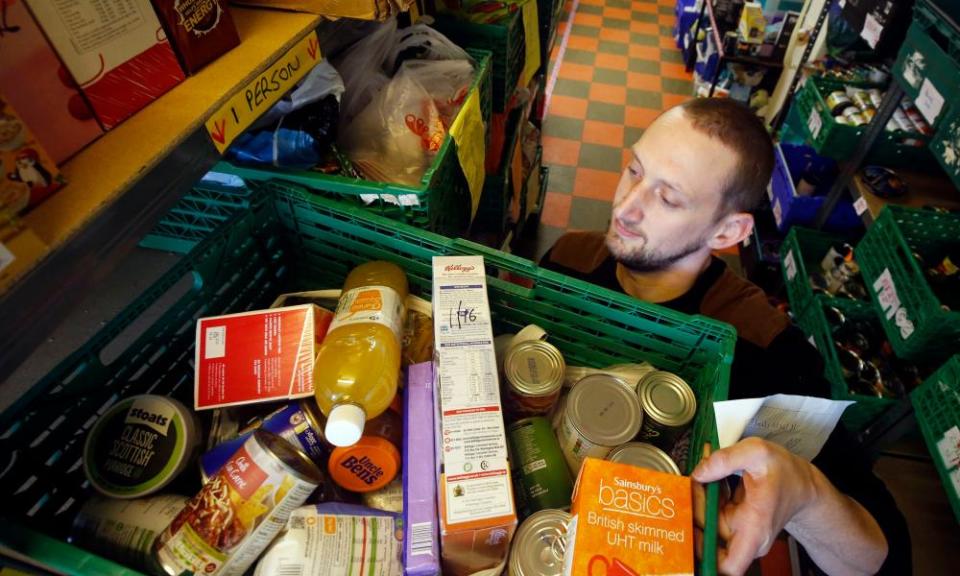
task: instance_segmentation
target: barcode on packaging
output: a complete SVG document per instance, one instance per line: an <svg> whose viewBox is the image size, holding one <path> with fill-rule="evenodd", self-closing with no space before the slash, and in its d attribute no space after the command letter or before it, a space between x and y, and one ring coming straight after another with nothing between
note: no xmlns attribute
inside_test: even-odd
<svg viewBox="0 0 960 576"><path fill-rule="evenodd" d="M216 326L205 329L205 350L204 359L212 359L223 358L226 353L226 326Z"/></svg>
<svg viewBox="0 0 960 576"><path fill-rule="evenodd" d="M415 523L410 525L410 542L409 547L411 556L426 555L432 554L433 550L433 526L432 522Z"/></svg>
<svg viewBox="0 0 960 576"><path fill-rule="evenodd" d="M294 563L290 563L286 561L281 561L276 573L276 576L304 576L304 565L298 562Z"/></svg>

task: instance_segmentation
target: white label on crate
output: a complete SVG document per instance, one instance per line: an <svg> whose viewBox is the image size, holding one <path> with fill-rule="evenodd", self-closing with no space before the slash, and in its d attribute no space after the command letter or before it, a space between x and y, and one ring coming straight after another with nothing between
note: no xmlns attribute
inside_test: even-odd
<svg viewBox="0 0 960 576"><path fill-rule="evenodd" d="M414 194L405 194L397 196L390 194L361 194L360 198L367 205L382 201L391 204L403 207L420 207L419 198Z"/></svg>
<svg viewBox="0 0 960 576"><path fill-rule="evenodd" d="M950 476L954 493L958 496L960 496L960 468L957 468L950 473Z"/></svg>
<svg viewBox="0 0 960 576"><path fill-rule="evenodd" d="M853 203L853 207L857 215L860 216L865 213L868 209L868 205L866 199L862 196Z"/></svg>
<svg viewBox="0 0 960 576"><path fill-rule="evenodd" d="M791 249L784 258L783 262L787 278L788 281L792 281L795 277L797 273L796 265L794 255Z"/></svg>
<svg viewBox="0 0 960 576"><path fill-rule="evenodd" d="M950 469L955 467L960 466L960 428L954 426L946 431L943 436L937 443L938 452L946 469Z"/></svg>
<svg viewBox="0 0 960 576"><path fill-rule="evenodd" d="M782 208L779 199L775 199L773 203L772 210L777 226L782 226L782 217L783 219Z"/></svg>
<svg viewBox="0 0 960 576"><path fill-rule="evenodd" d="M3 243L0 243L0 272L7 267L15 261L16 257Z"/></svg>
<svg viewBox="0 0 960 576"><path fill-rule="evenodd" d="M904 79L914 88L918 88L923 78L924 71L926 67L926 63L924 55L919 51L914 51L904 60L903 75Z"/></svg>
<svg viewBox="0 0 960 576"><path fill-rule="evenodd" d="M216 359L225 357L226 335L226 326L215 326L206 329L205 334L205 346L204 359Z"/></svg>
<svg viewBox="0 0 960 576"><path fill-rule="evenodd" d="M808 128L814 140L818 137L823 125L823 121L816 107L811 110L810 116L808 118Z"/></svg>
<svg viewBox="0 0 960 576"><path fill-rule="evenodd" d="M816 349L818 349L816 342L813 336L811 335L809 335L807 341Z"/></svg>
<svg viewBox="0 0 960 576"><path fill-rule="evenodd" d="M868 13L865 19L863 28L860 35L867 43L872 48L876 48L883 30L883 27L872 13Z"/></svg>
<svg viewBox="0 0 960 576"><path fill-rule="evenodd" d="M907 309L902 306L894 283L889 269L884 269L872 286L887 320L894 320L895 324L900 330L901 338L906 339L910 337L914 331L914 323L909 319Z"/></svg>
<svg viewBox="0 0 960 576"><path fill-rule="evenodd" d="M923 82L915 104L926 120L932 125L935 123L942 110L945 101L942 95L927 77Z"/></svg>

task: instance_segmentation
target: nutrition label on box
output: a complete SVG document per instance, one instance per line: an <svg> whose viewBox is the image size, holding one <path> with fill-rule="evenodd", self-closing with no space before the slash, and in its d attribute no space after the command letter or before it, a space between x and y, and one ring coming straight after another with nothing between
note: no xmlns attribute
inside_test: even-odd
<svg viewBox="0 0 960 576"><path fill-rule="evenodd" d="M447 504L446 517L448 524L513 514L502 412L483 259L477 256L434 257L433 299L441 421L440 451L447 480L443 490Z"/></svg>

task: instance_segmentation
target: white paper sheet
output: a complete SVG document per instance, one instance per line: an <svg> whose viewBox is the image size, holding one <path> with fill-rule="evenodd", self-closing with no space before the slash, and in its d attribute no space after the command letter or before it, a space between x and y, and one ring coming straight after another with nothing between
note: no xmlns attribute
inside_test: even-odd
<svg viewBox="0 0 960 576"><path fill-rule="evenodd" d="M721 449L727 447L746 437L758 437L783 446L799 457L810 461L817 455L836 426L843 412L853 401L839 401L810 397L780 394L770 397L716 402L714 406Z"/></svg>

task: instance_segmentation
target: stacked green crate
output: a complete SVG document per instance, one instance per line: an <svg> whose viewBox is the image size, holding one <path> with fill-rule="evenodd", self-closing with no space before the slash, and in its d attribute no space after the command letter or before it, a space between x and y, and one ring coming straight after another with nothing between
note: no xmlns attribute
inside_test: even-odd
<svg viewBox="0 0 960 576"><path fill-rule="evenodd" d="M536 267L532 262L465 241L445 238L337 201L298 191L276 191L203 241L99 333L59 365L0 416L0 444L11 457L0 479L5 494L18 494L5 503L0 543L64 574L139 574L66 543L76 511L93 493L82 469L83 441L97 415L121 398L143 393L169 394L191 404L196 318L266 307L280 293L305 288L340 287L352 267L375 258L394 262L406 270L412 294L430 298L433 255L467 254L483 256L487 267L488 297L496 333L513 333L532 322L544 328L570 364L598 367L621 363L646 361L684 377L698 396L688 461L679 463L688 474L700 459L704 443L718 444L713 403L726 398L736 335L730 326L699 316L689 316ZM716 575L718 484L706 486L706 526L703 536L704 551L697 570L704 576ZM147 311L164 302L158 320L139 330L137 339L106 364L100 354ZM531 289L501 279L500 273L531 280ZM164 299L171 287L182 285L188 279L184 293L174 300Z"/></svg>
<svg viewBox="0 0 960 576"><path fill-rule="evenodd" d="M453 136L449 132L431 164L416 186L380 182L319 173L314 171L263 167L250 167L220 163L216 170L241 176L254 191L263 192L275 189L306 189L323 196L349 199L373 212L443 234L454 235L462 234L468 229L471 221L470 209L472 202L471 190L465 177L458 148ZM487 51L468 49L476 62L476 76L465 102L469 102L475 95L479 100L479 108L464 106L458 115L473 128L484 129L489 124L492 105L490 83L491 54Z"/></svg>
<svg viewBox="0 0 960 576"><path fill-rule="evenodd" d="M948 499L959 522L960 520L960 462L944 460L960 453L960 441L955 439L960 437L960 396L960 355L955 355L911 394L917 421L947 493Z"/></svg>
<svg viewBox="0 0 960 576"><path fill-rule="evenodd" d="M236 213L250 206L252 191L245 186L236 187L213 183L201 182L183 196L140 243L141 247L185 254Z"/></svg>

